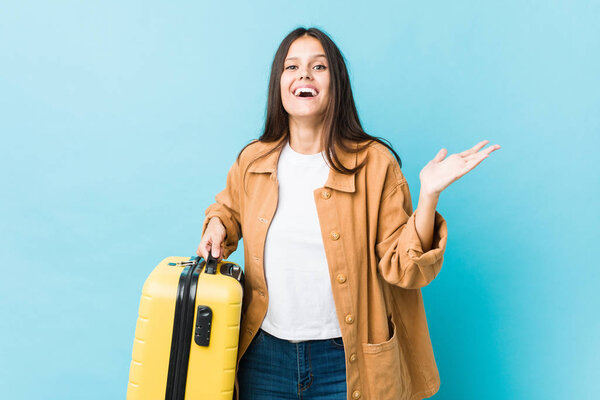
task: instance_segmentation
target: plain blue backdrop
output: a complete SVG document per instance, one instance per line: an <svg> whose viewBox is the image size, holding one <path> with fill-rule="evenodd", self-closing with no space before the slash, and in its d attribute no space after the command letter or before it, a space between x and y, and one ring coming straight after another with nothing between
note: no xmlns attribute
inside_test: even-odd
<svg viewBox="0 0 600 400"><path fill-rule="evenodd" d="M419 191L419 171L442 147L455 154L485 139L503 147L441 193L438 211L447 219L449 234L443 270L423 292L432 340L442 384L434 399L596 399L600 397L600 269L596 260L598 226L600 102L600 3L596 1L455 1L391 2L305 1L301 2L5 1L0 5L0 131L2 136L0 221L2 225L0 295L0 397L4 399L123 399L125 394L141 287L148 274L166 255L194 256L206 207L213 202L240 148L262 133L270 65L280 40L297 26L318 26L331 36L345 56L361 121L366 132L389 139L399 153L416 208ZM242 245L231 259L243 265Z"/></svg>

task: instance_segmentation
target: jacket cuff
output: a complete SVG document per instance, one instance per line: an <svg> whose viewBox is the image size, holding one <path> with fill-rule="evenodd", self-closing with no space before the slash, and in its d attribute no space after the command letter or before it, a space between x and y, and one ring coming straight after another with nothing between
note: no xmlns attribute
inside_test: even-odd
<svg viewBox="0 0 600 400"><path fill-rule="evenodd" d="M424 253L420 238L417 233L415 220L417 209L408 219L405 228L402 233L407 244L406 251L410 260L420 266L432 265L443 258L443 254L445 250L447 241L447 224L445 220L439 212L435 211L434 229L431 249Z"/></svg>

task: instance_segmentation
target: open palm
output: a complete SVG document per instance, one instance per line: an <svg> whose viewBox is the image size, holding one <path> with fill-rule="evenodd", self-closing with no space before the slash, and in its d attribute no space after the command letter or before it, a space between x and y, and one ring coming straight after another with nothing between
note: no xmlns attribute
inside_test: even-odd
<svg viewBox="0 0 600 400"><path fill-rule="evenodd" d="M432 195L438 195L447 187L452 183L470 171L494 151L501 147L498 145L494 145L482 150L481 150L489 141L485 140L480 142L473 147L460 153L456 153L446 157L447 153L446 149L442 148L437 154L421 171L419 175L421 182L421 190Z"/></svg>

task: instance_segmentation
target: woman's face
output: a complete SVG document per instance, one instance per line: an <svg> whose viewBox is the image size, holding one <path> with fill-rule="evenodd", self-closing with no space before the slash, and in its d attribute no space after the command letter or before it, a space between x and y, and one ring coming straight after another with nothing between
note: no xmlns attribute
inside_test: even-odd
<svg viewBox="0 0 600 400"><path fill-rule="evenodd" d="M330 80L329 67L325 52L319 40L310 36L304 36L297 39L291 44L286 57L280 83L282 103L284 108L291 117L312 117L321 120L326 110L328 101ZM314 90L308 90L304 93L298 89L303 87Z"/></svg>

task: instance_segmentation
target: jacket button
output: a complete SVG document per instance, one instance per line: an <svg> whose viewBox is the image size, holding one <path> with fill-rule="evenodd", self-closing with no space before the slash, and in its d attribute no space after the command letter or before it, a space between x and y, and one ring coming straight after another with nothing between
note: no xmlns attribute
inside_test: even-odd
<svg viewBox="0 0 600 400"><path fill-rule="evenodd" d="M341 284L345 283L346 281L346 276L343 274L338 274L337 277L337 281Z"/></svg>
<svg viewBox="0 0 600 400"><path fill-rule="evenodd" d="M350 362L355 362L357 358L357 357L355 353L352 353L349 358Z"/></svg>
<svg viewBox="0 0 600 400"><path fill-rule="evenodd" d="M321 192L321 197L324 199L329 199L331 197L331 193L328 191L325 191Z"/></svg>
<svg viewBox="0 0 600 400"><path fill-rule="evenodd" d="M330 235L331 239L335 241L336 239L337 241L340 237L340 234L337 232L334 231L330 233Z"/></svg>
<svg viewBox="0 0 600 400"><path fill-rule="evenodd" d="M359 390L355 390L352 394L352 398L355 399L359 399L361 396L361 394Z"/></svg>
<svg viewBox="0 0 600 400"><path fill-rule="evenodd" d="M352 324L354 321L354 316L353 318L352 314L347 314L345 318L345 322L348 324Z"/></svg>
<svg viewBox="0 0 600 400"><path fill-rule="evenodd" d="M266 219L262 217L261 218L260 216L259 221L263 223L267 223L267 219Z"/></svg>

